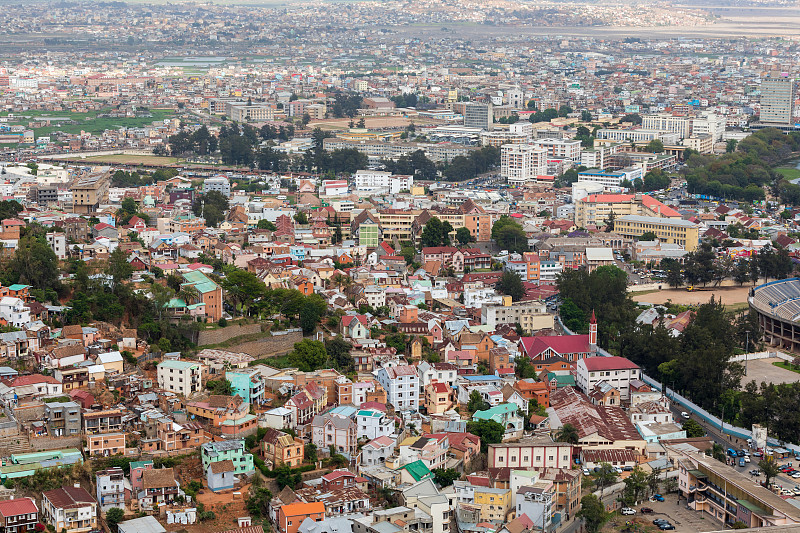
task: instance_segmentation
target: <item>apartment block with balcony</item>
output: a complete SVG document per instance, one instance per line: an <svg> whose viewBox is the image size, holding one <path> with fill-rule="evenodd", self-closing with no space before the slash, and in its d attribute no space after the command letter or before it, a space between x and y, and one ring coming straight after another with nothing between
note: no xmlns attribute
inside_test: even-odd
<svg viewBox="0 0 800 533"><path fill-rule="evenodd" d="M118 467L112 467L96 473L96 494L99 507L103 513L114 507L125 509L125 478L123 470Z"/></svg>
<svg viewBox="0 0 800 533"><path fill-rule="evenodd" d="M684 454L677 462L679 471L678 486L682 495L686 500L688 508L695 510L718 521L725 527L729 527L738 522L743 522L747 528L754 528L783 525L800 524L800 510L782 498L731 467L705 456Z"/></svg>
<svg viewBox="0 0 800 533"><path fill-rule="evenodd" d="M42 516L45 523L52 525L56 531L70 533L86 533L98 528L97 513L97 503L93 496L85 489L81 487L67 486L61 488L42 492Z"/></svg>
<svg viewBox="0 0 800 533"><path fill-rule="evenodd" d="M44 404L44 419L49 436L70 436L77 435L82 431L81 422L81 407L75 402L50 402Z"/></svg>
<svg viewBox="0 0 800 533"><path fill-rule="evenodd" d="M111 410L97 411L83 410L84 430L87 434L93 434L115 432L119 432L122 428L122 411L115 409Z"/></svg>
<svg viewBox="0 0 800 533"><path fill-rule="evenodd" d="M34 530L38 522L38 508L33 498L25 497L18 497L7 500L0 501L0 527L7 533L21 533Z"/></svg>
<svg viewBox="0 0 800 533"><path fill-rule="evenodd" d="M126 434L122 432L117 432L113 433L93 434L86 438L87 445L85 449L88 455L93 456L110 456L124 453L126 444Z"/></svg>
<svg viewBox="0 0 800 533"><path fill-rule="evenodd" d="M202 389L202 379L201 364L196 362L171 360L167 360L160 363L157 368L157 376L158 386L163 389L188 397Z"/></svg>

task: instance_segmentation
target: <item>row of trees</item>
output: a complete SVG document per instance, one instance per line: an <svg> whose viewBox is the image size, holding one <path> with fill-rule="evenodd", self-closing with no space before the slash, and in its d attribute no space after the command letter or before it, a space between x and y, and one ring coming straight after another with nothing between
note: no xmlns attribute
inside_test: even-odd
<svg viewBox="0 0 800 533"><path fill-rule="evenodd" d="M506 250L510 253L521 253L529 251L527 236L522 226L507 215L503 215L493 224L491 234L492 238L502 250Z"/></svg>
<svg viewBox="0 0 800 533"><path fill-rule="evenodd" d="M557 109L553 108L549 108L539 111L537 111L531 115L529 120L533 123L548 122L556 118L562 117L566 117L574 110L570 107L565 105Z"/></svg>
<svg viewBox="0 0 800 533"><path fill-rule="evenodd" d="M756 254L747 259L740 259L736 261L727 255L717 253L710 242L703 242L698 250L687 254L683 264L671 259L662 260L661 266L666 272L666 282L673 287L679 287L685 283L705 286L710 283L717 285L725 279L731 278L741 285L748 282L756 283L760 278L769 279L784 279L790 276L794 270L794 264L786 249L781 247L765 246Z"/></svg>

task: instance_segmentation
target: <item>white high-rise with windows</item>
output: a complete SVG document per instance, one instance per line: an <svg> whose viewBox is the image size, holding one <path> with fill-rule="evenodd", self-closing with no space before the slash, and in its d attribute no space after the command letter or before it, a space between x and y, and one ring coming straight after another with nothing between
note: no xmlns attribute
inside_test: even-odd
<svg viewBox="0 0 800 533"><path fill-rule="evenodd" d="M510 186L520 186L535 180L537 176L546 174L547 170L547 150L530 144L509 144L501 146L501 176L505 178Z"/></svg>
<svg viewBox="0 0 800 533"><path fill-rule="evenodd" d="M760 122L764 123L779 124L790 124L793 120L793 105L795 97L795 84L794 79L787 76L781 76L773 74L762 80L761 84L760 115Z"/></svg>

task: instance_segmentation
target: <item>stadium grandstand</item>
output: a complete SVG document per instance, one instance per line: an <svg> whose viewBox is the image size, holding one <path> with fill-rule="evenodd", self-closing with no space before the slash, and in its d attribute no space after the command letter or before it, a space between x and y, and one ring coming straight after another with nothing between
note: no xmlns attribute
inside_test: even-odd
<svg viewBox="0 0 800 533"><path fill-rule="evenodd" d="M773 346L777 346L793 352L800 352L800 277L766 283L752 289L748 300L750 308L757 313L760 327L764 334L764 341Z"/></svg>

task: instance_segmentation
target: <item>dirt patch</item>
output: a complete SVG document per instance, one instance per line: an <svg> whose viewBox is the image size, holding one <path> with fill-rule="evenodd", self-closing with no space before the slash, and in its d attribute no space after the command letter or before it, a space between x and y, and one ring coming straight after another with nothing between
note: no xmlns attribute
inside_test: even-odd
<svg viewBox="0 0 800 533"><path fill-rule="evenodd" d="M102 163L128 165L147 165L151 166L175 164L179 161L178 158L157 156L139 155L116 154L112 155L93 156L82 158L75 158L75 160Z"/></svg>
<svg viewBox="0 0 800 533"><path fill-rule="evenodd" d="M232 491L226 491L222 493L215 493L206 488L202 489L202 494L198 493L196 501L203 504L206 511L214 511L215 519L181 527L190 533L211 533L233 529L238 527L238 517L249 516L245 504L250 484L246 484L242 488Z"/></svg>
<svg viewBox="0 0 800 533"><path fill-rule="evenodd" d="M697 305L706 303L713 297L727 306L734 306L738 304L746 304L750 286L744 286L742 287L720 287L711 289L703 290L688 291L684 289L668 289L640 294L633 294L632 299L636 302L641 302L655 304L664 304L670 299L672 303L684 305Z"/></svg>

